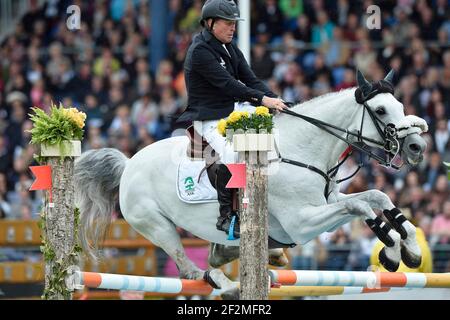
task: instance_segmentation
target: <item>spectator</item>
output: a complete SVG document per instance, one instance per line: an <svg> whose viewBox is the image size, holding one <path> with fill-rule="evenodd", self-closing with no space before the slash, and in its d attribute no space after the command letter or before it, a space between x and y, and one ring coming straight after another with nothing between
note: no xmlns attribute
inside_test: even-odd
<svg viewBox="0 0 450 320"><path fill-rule="evenodd" d="M412 27L412 23L409 19L409 15L411 14L411 9L407 6L400 6L400 5L395 8L394 12L397 19L397 23L393 26L393 33L395 37L396 42L401 44L405 43L408 39L410 31Z"/></svg>
<svg viewBox="0 0 450 320"><path fill-rule="evenodd" d="M354 56L356 68L360 70L363 74L367 74L370 73L371 69L376 61L377 57L377 53L373 49L370 42L367 40L363 40L359 51Z"/></svg>
<svg viewBox="0 0 450 320"><path fill-rule="evenodd" d="M302 14L297 17L295 29L294 27L293 31L293 35L296 40L306 43L310 43L311 41L312 32L309 17L304 14Z"/></svg>
<svg viewBox="0 0 450 320"><path fill-rule="evenodd" d="M192 6L187 12L185 18L181 20L180 25L180 29L186 30L190 32L194 32L199 29L199 23L201 15L201 9L203 4L202 1L198 0L194 0L194 2Z"/></svg>
<svg viewBox="0 0 450 320"><path fill-rule="evenodd" d="M153 101L152 97L150 93L146 93L133 103L131 111L131 121L137 128L146 127L150 123L154 121L158 117L159 111L157 105Z"/></svg>
<svg viewBox="0 0 450 320"><path fill-rule="evenodd" d="M172 129L174 126L174 116L179 112L179 107L175 99L173 91L171 88L167 87L162 92L160 101L159 106L159 117L151 124L151 128L150 132L155 139L159 140L167 138L171 136Z"/></svg>
<svg viewBox="0 0 450 320"><path fill-rule="evenodd" d="M252 64L252 69L257 77L261 79L261 80L265 80L269 79L272 75L273 71L275 67L275 64L265 46L261 44L257 43L252 47L252 53L253 53L251 62Z"/></svg>
<svg viewBox="0 0 450 320"><path fill-rule="evenodd" d="M314 25L312 29L312 43L318 47L319 47L325 43L331 41L333 38L334 24L330 21L326 12L321 10L317 15L317 24Z"/></svg>
<svg viewBox="0 0 450 320"><path fill-rule="evenodd" d="M270 41L276 42L280 42L283 31L283 16L275 0L264 0L264 4L260 5L258 9L259 17L258 21L259 23L258 28L260 31L268 34Z"/></svg>
<svg viewBox="0 0 450 320"><path fill-rule="evenodd" d="M433 245L437 243L442 244L450 244L450 200L447 199L443 205L442 212L435 217L432 222L431 231L431 241Z"/></svg>
<svg viewBox="0 0 450 320"><path fill-rule="evenodd" d="M304 12L303 4L303 0L280 0L279 3L279 7L286 21L285 26L286 24L286 29L292 29L293 24L295 27L296 19L296 18L303 14Z"/></svg>
<svg viewBox="0 0 450 320"><path fill-rule="evenodd" d="M352 224L352 232L351 236L352 242L350 254L349 254L347 263L350 270L363 271L367 271L369 264L371 253L374 246L378 239L372 231L364 221L358 221Z"/></svg>
<svg viewBox="0 0 450 320"><path fill-rule="evenodd" d="M437 150L441 155L444 155L445 151L449 150L449 141L450 135L449 130L446 119L442 119L437 122L437 127L434 136L435 141Z"/></svg>
<svg viewBox="0 0 450 320"><path fill-rule="evenodd" d="M11 216L11 206L8 201L7 196L8 191L7 184L7 178L5 174L4 173L0 173L0 219L3 219L9 216Z"/></svg>
<svg viewBox="0 0 450 320"><path fill-rule="evenodd" d="M110 48L106 47L105 46L102 50L102 55L94 61L93 70L93 71L96 76L105 77L110 75L116 72L120 69L120 63L113 55Z"/></svg>
<svg viewBox="0 0 450 320"><path fill-rule="evenodd" d="M344 66L350 58L350 47L343 37L343 30L339 27L335 27L333 31L333 39L328 42L325 42L319 50L324 55L327 67Z"/></svg>

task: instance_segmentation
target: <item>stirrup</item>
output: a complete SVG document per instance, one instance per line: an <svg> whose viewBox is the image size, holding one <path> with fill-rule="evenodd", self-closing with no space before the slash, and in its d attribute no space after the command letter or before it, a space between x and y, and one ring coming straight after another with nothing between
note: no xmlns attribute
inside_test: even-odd
<svg viewBox="0 0 450 320"><path fill-rule="evenodd" d="M236 240L239 239L234 237L234 232L236 217L236 215L235 214L232 218L228 232L228 236L227 240Z"/></svg>

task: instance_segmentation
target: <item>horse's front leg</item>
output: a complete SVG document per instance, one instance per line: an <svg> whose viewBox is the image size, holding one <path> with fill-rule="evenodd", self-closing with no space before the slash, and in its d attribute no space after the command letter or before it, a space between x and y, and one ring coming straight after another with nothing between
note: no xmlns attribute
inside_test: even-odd
<svg viewBox="0 0 450 320"><path fill-rule="evenodd" d="M298 214L284 214L279 220L283 227L292 239L297 243L302 243L314 238L322 233L336 228L348 222L351 217L359 216L364 218L377 224L378 235L387 245L380 253L380 260L387 269L391 271L397 271L401 257L400 249L400 235L387 224L380 220L367 202L354 198L350 198L338 202L321 206L311 206L302 208Z"/></svg>
<svg viewBox="0 0 450 320"><path fill-rule="evenodd" d="M398 208L396 208L388 196L384 193L378 190L369 190L364 192L346 195L344 194L339 194L337 198L338 201L344 201L348 199L358 199L367 202L372 209L381 210L388 221L401 236L401 254L403 262L410 268L416 268L420 266L421 262L421 250L416 239L416 227L409 221L405 217Z"/></svg>

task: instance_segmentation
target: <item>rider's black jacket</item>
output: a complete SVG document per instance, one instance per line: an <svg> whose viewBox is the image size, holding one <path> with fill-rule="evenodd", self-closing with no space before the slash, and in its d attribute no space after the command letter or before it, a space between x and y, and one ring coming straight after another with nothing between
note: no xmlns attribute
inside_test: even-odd
<svg viewBox="0 0 450 320"><path fill-rule="evenodd" d="M184 113L179 117L177 121L214 120L227 117L233 110L235 101L247 101L256 106L261 105L263 96L277 97L264 83L257 78L247 63L242 53L234 43L226 44L226 51L221 42L214 37L206 28L195 36L187 54L184 65L185 79L188 95L188 106Z"/></svg>

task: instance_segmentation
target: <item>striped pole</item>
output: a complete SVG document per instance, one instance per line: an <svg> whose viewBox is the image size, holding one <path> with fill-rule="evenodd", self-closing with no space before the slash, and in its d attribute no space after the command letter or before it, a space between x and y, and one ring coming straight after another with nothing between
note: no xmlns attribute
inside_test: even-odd
<svg viewBox="0 0 450 320"><path fill-rule="evenodd" d="M370 289L366 287L359 287L325 286L282 286L279 288L271 288L270 297L292 297L319 296L342 295L363 294L372 293L376 293L398 291L413 290L413 288L384 288Z"/></svg>
<svg viewBox="0 0 450 320"><path fill-rule="evenodd" d="M336 287L326 286L319 287L309 286L305 287L289 286L282 286L279 288L271 288L269 295L270 298L295 297L322 296L347 295L375 293L409 291L426 290L428 289L400 288L389 288L371 289L359 287ZM86 292L74 294L74 299L79 299L83 300L88 299L119 299L120 295L118 291L88 291ZM175 298L181 294L165 293L145 292L145 297L158 297ZM186 293L182 296L191 296L198 295L197 293L187 294ZM215 296L213 293L211 297Z"/></svg>
<svg viewBox="0 0 450 320"><path fill-rule="evenodd" d="M367 272L345 271L314 271L310 270L306 271L288 270L269 270L271 282L283 285L298 286L332 286L377 288L388 287L425 288L450 288L450 273L416 273L384 272Z"/></svg>
<svg viewBox="0 0 450 320"><path fill-rule="evenodd" d="M183 295L189 296L193 295L212 296L218 296L224 291L219 289L213 289L206 281L200 280L188 280L172 278L121 275L90 272L75 271L68 279L68 287L77 288L84 286L91 288L118 290L128 290L150 292L153 294L170 295L172 296ZM375 293L404 290L411 290L411 288L384 288L372 289L365 287L320 286L282 286L278 288L275 287L270 289L269 297L320 296Z"/></svg>
<svg viewBox="0 0 450 320"><path fill-rule="evenodd" d="M199 295L210 296L208 295L216 296L220 295L225 290L216 289L212 288L205 280L189 280L173 278L136 276L112 274L89 272L75 271L72 275L68 277L68 282L71 283L73 288L80 288L80 286L85 286L91 288L119 290L128 290L150 292L166 294L189 295Z"/></svg>

